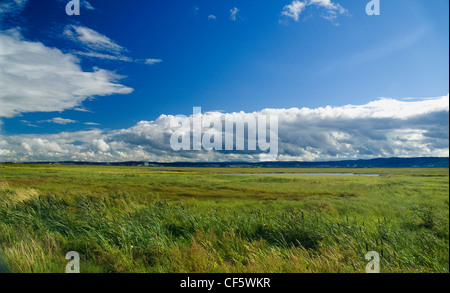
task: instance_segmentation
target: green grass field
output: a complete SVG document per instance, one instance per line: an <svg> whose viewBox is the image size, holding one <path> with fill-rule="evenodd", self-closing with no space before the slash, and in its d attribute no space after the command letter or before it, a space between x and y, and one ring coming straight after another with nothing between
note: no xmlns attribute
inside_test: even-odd
<svg viewBox="0 0 450 293"><path fill-rule="evenodd" d="M81 257L81 272L294 272L364 272L368 262L365 258L367 251L377 251L381 256L381 272L449 272L449 169L366 169L362 170L260 169L155 168L133 167L35 165L3 164L0 171L0 257L11 272L64 272L67 261L64 256L70 251L77 251ZM332 172L377 173L380 177L344 176L226 176L217 173L231 173L248 172Z"/></svg>

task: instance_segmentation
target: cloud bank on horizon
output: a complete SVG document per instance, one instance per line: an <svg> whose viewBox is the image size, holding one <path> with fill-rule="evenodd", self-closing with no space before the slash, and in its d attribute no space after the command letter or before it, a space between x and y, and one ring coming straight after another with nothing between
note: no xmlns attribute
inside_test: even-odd
<svg viewBox="0 0 450 293"><path fill-rule="evenodd" d="M393 99L380 99L364 105L350 105L339 107L276 109L265 109L259 112L247 113L228 113L241 116L277 115L279 119L279 161L305 161L359 159L365 159L381 157L415 157L430 156L445 157L449 156L449 95L443 97L426 99L418 101L404 101ZM88 131L68 132L44 135L12 135L0 137L0 161L24 162L29 161L155 161L160 162L193 161L258 161L259 157L257 152L186 151L174 152L170 146L170 138L174 131L169 124L174 115L162 115L154 121L141 121L134 126L126 129L107 130L93 129ZM208 112L203 114L204 118L223 117L223 112Z"/></svg>

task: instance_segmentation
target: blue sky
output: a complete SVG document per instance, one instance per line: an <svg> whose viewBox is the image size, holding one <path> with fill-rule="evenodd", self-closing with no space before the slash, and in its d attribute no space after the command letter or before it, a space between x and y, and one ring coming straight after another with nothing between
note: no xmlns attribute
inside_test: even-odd
<svg viewBox="0 0 450 293"><path fill-rule="evenodd" d="M83 2L80 16L68 16L65 12L66 0L2 0L3 12L0 5L0 37L19 48L28 42L61 52L61 60L70 55L78 60L72 62L79 65L82 72L95 72L96 68L122 76L120 80L107 76L98 91L88 92L85 96L75 94L61 102L61 107L28 107L14 109L14 114L3 114L2 133L7 136L30 135L52 135L64 132L129 129L141 121L154 121L161 115L190 114L193 106L201 106L204 111L243 112L250 113L268 108L277 109L304 108L315 109L328 106L364 105L382 98L410 101L447 96L449 91L449 2L445 0L381 0L381 16L367 16L365 10L368 0L274 0L270 1L214 0L149 1L145 0L122 1L89 0ZM289 8L296 3L305 3L305 9L297 13ZM108 82L123 87L111 91ZM443 124L448 128L448 121Z"/></svg>

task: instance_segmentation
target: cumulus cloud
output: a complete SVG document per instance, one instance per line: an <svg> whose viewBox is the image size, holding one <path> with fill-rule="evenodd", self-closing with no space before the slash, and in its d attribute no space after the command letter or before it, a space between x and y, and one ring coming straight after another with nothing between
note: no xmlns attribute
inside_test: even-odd
<svg viewBox="0 0 450 293"><path fill-rule="evenodd" d="M338 3L334 3L330 0L309 0L309 4L307 5L316 5L320 7L322 7L328 10L338 11L338 12L342 14L346 12L346 10Z"/></svg>
<svg viewBox="0 0 450 293"><path fill-rule="evenodd" d="M301 108L283 109L265 109L258 112L248 113L242 112L225 114L217 112L203 113L204 122L216 119L222 119L224 115L240 116L250 118L259 115L277 115L279 122L279 153L278 160L293 160L308 161L354 159L367 159L381 157L449 156L449 95L443 97L411 101L384 98L362 105L348 105L340 107ZM170 145L170 139L175 130L169 126L175 117L171 115L161 115L158 119L151 121L142 121L130 128L104 131L96 129L90 131L70 132L48 135L13 135L0 137L0 161L62 161L66 160L85 161L158 161L162 162L185 161L259 161L258 152L240 151L173 151ZM192 116L183 119L192 120Z"/></svg>
<svg viewBox="0 0 450 293"><path fill-rule="evenodd" d="M23 39L16 30L0 33L0 117L12 117L29 112L46 112L61 111L80 106L83 101L90 97L97 96L106 96L116 94L129 94L134 90L116 82L123 78L113 72L97 68L92 71L83 71L79 65L79 61L73 54L66 54L58 49L48 47L39 42L31 42Z"/></svg>
<svg viewBox="0 0 450 293"><path fill-rule="evenodd" d="M320 8L324 11L322 17L333 22L337 19L338 15L342 15L348 13L347 10L338 3L335 3L330 0L293 0L290 4L286 5L281 13L284 16L291 18L298 23L301 14L305 11L307 7L312 6L316 6L314 7Z"/></svg>
<svg viewBox="0 0 450 293"><path fill-rule="evenodd" d="M304 11L306 7L306 3L298 0L294 0L291 4L287 5L283 8L282 15L284 15L292 18L296 21L300 20L299 19L300 14Z"/></svg>
<svg viewBox="0 0 450 293"><path fill-rule="evenodd" d="M95 146L98 151L102 152L106 152L111 149L110 148L110 147L104 140L100 139L94 139L93 141L93 145Z"/></svg>

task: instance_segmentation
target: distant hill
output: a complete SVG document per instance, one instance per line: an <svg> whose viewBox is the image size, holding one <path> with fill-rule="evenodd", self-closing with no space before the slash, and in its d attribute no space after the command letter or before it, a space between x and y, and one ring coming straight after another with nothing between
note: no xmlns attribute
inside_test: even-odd
<svg viewBox="0 0 450 293"><path fill-rule="evenodd" d="M263 162L250 163L246 162L183 162L167 163L153 162L117 162L113 163L91 162L31 162L27 164L55 164L78 165L101 165L124 166L139 166L162 167L207 167L230 168L255 168L259 167L264 168L449 168L449 157L423 157L421 158L382 158L366 160L327 161L323 162Z"/></svg>

